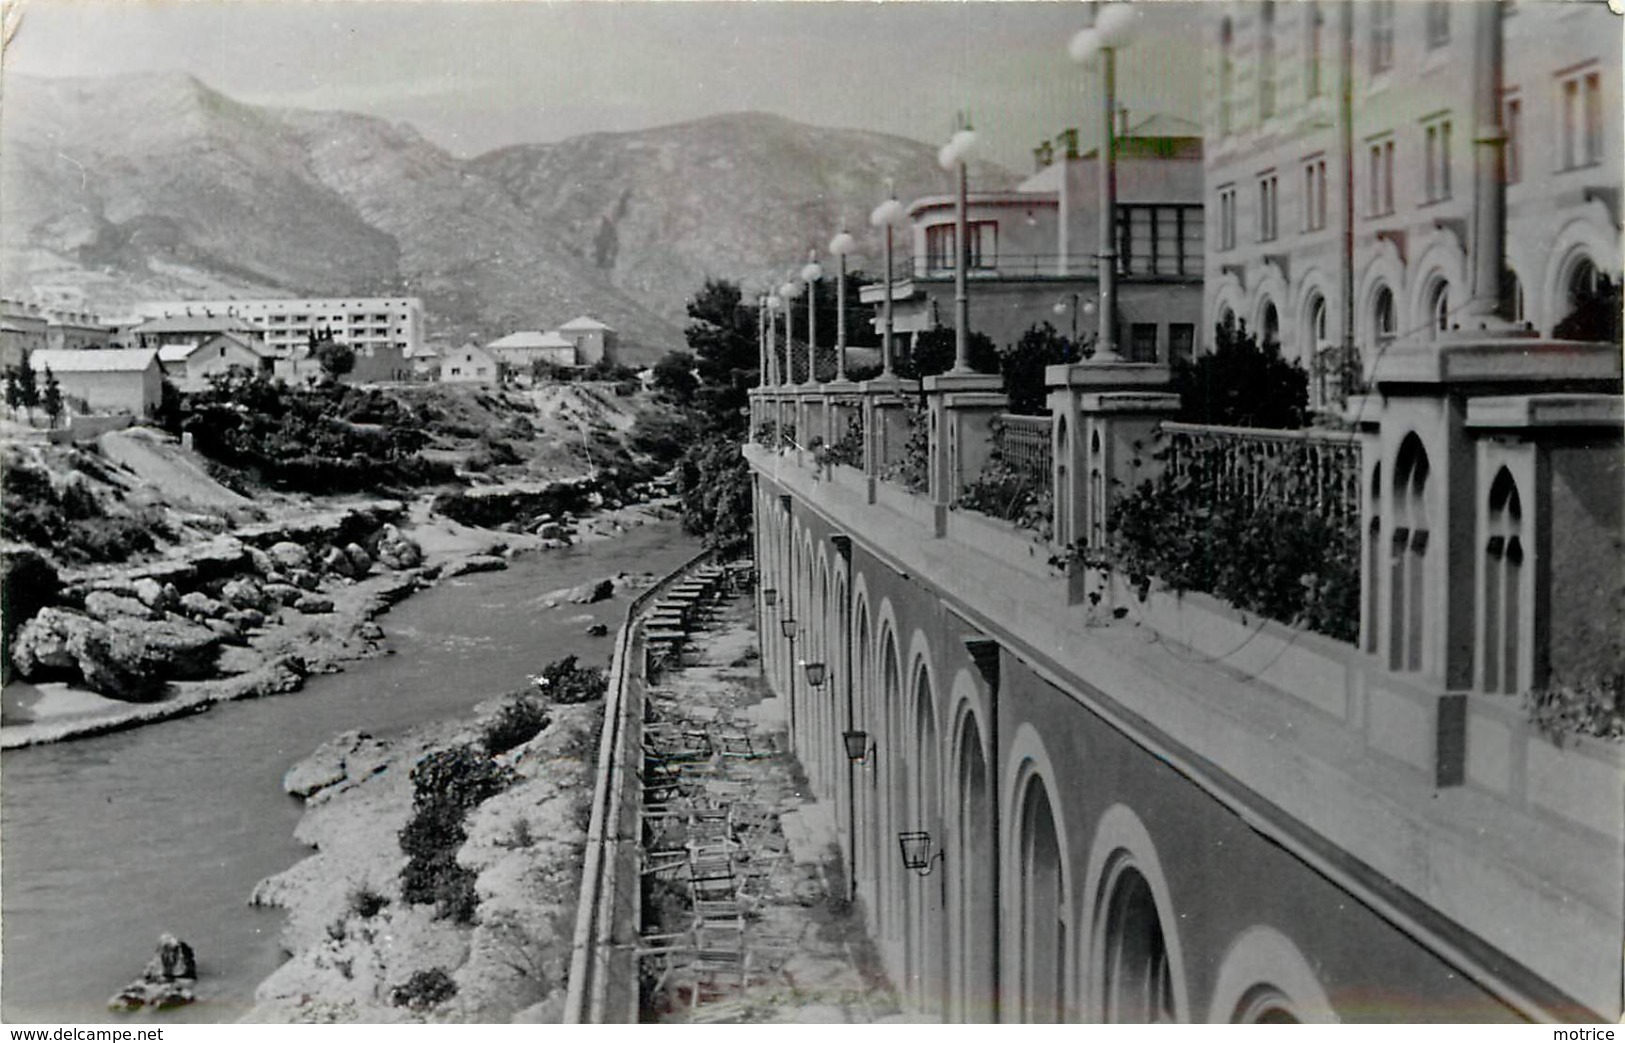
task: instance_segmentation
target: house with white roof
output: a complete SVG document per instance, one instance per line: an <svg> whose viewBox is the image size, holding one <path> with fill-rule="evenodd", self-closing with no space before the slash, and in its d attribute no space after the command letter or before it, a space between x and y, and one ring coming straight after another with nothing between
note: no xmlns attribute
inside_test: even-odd
<svg viewBox="0 0 1625 1043"><path fill-rule="evenodd" d="M448 351L440 357L439 379L445 383L469 383L496 384L500 382L503 364L496 356L482 347L473 343L467 343L460 348Z"/></svg>
<svg viewBox="0 0 1625 1043"><path fill-rule="evenodd" d="M572 367L578 365L576 345L557 331L520 331L506 335L485 346L486 350L508 366L511 371L523 374L530 373L535 362L542 361L555 366Z"/></svg>
<svg viewBox="0 0 1625 1043"><path fill-rule="evenodd" d="M209 377L226 373L235 368L253 372L271 373L272 358L233 334L223 333L197 342L166 345L158 349L160 366L164 376L182 391L195 391L205 389Z"/></svg>
<svg viewBox="0 0 1625 1043"><path fill-rule="evenodd" d="M574 345L576 352L575 365L592 366L604 360L612 364L618 361L618 336L614 329L589 315L582 315L560 326L557 331L560 336Z"/></svg>
<svg viewBox="0 0 1625 1043"><path fill-rule="evenodd" d="M38 350L29 354L29 362L42 382L47 369L55 377L69 405L84 413L147 415L159 405L163 377L157 349L89 349L85 350Z"/></svg>

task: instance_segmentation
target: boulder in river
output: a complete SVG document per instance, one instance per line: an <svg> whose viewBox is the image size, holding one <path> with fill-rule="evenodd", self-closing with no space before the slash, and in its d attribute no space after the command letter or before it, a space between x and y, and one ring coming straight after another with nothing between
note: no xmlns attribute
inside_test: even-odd
<svg viewBox="0 0 1625 1043"><path fill-rule="evenodd" d="M303 595L303 591L298 587L291 584L281 583L266 583L262 589L268 600L277 605L291 605Z"/></svg>
<svg viewBox="0 0 1625 1043"><path fill-rule="evenodd" d="M148 962L140 978L133 981L109 1001L109 1007L116 1011L132 1011L147 1007L165 1009L190 1003L195 1000L194 988L197 976L196 960L192 948L186 943L167 933L160 936L156 952Z"/></svg>
<svg viewBox="0 0 1625 1043"><path fill-rule="evenodd" d="M422 551L418 544L407 537L393 524L386 524L379 530L374 550L377 561L386 567L399 570L415 567L422 563Z"/></svg>
<svg viewBox="0 0 1625 1043"><path fill-rule="evenodd" d="M489 554L472 554L447 564L441 572L441 578L449 578L477 572L498 571L508 567L508 562L503 558Z"/></svg>
<svg viewBox="0 0 1625 1043"><path fill-rule="evenodd" d="M608 627L606 623L598 622L590 625L586 630L587 636L600 637L607 636L608 632Z"/></svg>
<svg viewBox="0 0 1625 1043"><path fill-rule="evenodd" d="M349 560L352 570L351 575L357 578L365 577L371 570L373 562L372 557L359 545L353 542L345 545L343 551Z"/></svg>
<svg viewBox="0 0 1625 1043"><path fill-rule="evenodd" d="M226 610L225 606L220 602L198 591L192 591L182 596L180 600L180 607L187 615L200 620L220 618Z"/></svg>
<svg viewBox="0 0 1625 1043"><path fill-rule="evenodd" d="M321 571L345 577L353 577L355 573L354 565L349 557L341 548L329 545L318 554L318 564Z"/></svg>
<svg viewBox="0 0 1625 1043"><path fill-rule="evenodd" d="M290 582L295 586L306 591L315 591L319 585L320 579L319 574L309 569L298 568L290 570L289 575Z"/></svg>
<svg viewBox="0 0 1625 1043"><path fill-rule="evenodd" d="M221 597L225 603L236 609L245 610L264 611L267 599L263 588L259 582L249 578L239 578L227 582L222 589Z"/></svg>
<svg viewBox="0 0 1625 1043"><path fill-rule="evenodd" d="M335 606L331 598L309 593L303 595L293 604L293 608L300 612L310 614L321 614L333 612Z"/></svg>
<svg viewBox="0 0 1625 1043"><path fill-rule="evenodd" d="M569 602L579 604L590 604L606 600L614 595L615 585L613 579L606 578L593 582L585 583L571 590L567 596Z"/></svg>
<svg viewBox="0 0 1625 1043"><path fill-rule="evenodd" d="M134 581L133 590L135 598L148 607L162 612L172 610L179 602L179 593L173 584L163 583L152 577L144 577Z"/></svg>

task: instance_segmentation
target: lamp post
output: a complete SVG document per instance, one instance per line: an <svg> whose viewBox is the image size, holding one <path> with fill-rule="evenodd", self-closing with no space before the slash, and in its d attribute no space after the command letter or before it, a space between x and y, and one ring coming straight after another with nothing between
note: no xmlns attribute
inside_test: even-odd
<svg viewBox="0 0 1625 1043"><path fill-rule="evenodd" d="M1081 292L1074 291L1063 296L1053 307L1054 312L1057 316L1071 312L1071 338L1074 345L1078 344L1078 318L1080 310L1085 315L1095 315L1096 306L1094 301L1081 301Z"/></svg>
<svg viewBox="0 0 1625 1043"><path fill-rule="evenodd" d="M816 250L809 251L809 261L801 270L800 274L806 285L808 294L808 371L806 384L810 385L816 383L816 284L823 274L821 266L816 262Z"/></svg>
<svg viewBox="0 0 1625 1043"><path fill-rule="evenodd" d="M790 649L789 692L789 730L793 750L796 736L795 667L797 663L795 652L796 630L796 620L789 615L780 620L781 632L788 641Z"/></svg>
<svg viewBox="0 0 1625 1043"><path fill-rule="evenodd" d="M768 352L770 379L772 384L777 385L781 382L779 372L777 340L777 310L780 306L781 301L778 295L769 293L765 298L765 304L767 312Z"/></svg>
<svg viewBox="0 0 1625 1043"><path fill-rule="evenodd" d="M785 370L783 383L787 386L794 385L793 374L793 301L799 294L799 286L792 278L779 286L779 296L783 302L785 319Z"/></svg>
<svg viewBox="0 0 1625 1043"><path fill-rule="evenodd" d="M846 275L846 257L855 247L855 240L843 227L829 244L829 250L837 259L838 268L837 289L837 310L836 381L845 383L846 379Z"/></svg>
<svg viewBox="0 0 1625 1043"><path fill-rule="evenodd" d="M871 225L884 229L885 298L883 302L882 379L891 379L894 375L893 261L894 251L893 235L894 229L906 216L904 209L896 198L892 182L887 179L888 199L880 204L871 214Z"/></svg>
<svg viewBox="0 0 1625 1043"><path fill-rule="evenodd" d="M1102 170L1099 180L1099 243L1097 255L1097 274L1099 289L1099 329L1095 355L1101 361L1123 361L1116 346L1116 219L1115 52L1131 42L1136 16L1128 3L1108 3L1097 7L1093 26L1076 33L1069 45L1069 54L1082 65L1098 60L1101 71L1101 98L1102 126L1099 152Z"/></svg>
<svg viewBox="0 0 1625 1043"><path fill-rule="evenodd" d="M955 344L954 373L971 373L968 355L969 310L967 270L969 261L968 224L967 159L976 143L976 136L963 112L959 119L959 125L952 137L939 151L939 165L956 175Z"/></svg>

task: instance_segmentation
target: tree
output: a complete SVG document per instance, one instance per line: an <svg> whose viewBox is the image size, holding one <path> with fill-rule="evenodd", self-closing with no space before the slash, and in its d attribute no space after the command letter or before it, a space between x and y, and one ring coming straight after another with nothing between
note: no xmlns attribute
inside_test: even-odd
<svg viewBox="0 0 1625 1043"><path fill-rule="evenodd" d="M951 327L939 327L919 334L915 342L913 352L897 360L894 366L896 373L904 379L917 379L946 372L953 367L956 354L956 333ZM972 331L969 335L968 351L970 367L973 371L986 374L997 372L1000 367L999 353L990 337L980 332Z"/></svg>
<svg viewBox="0 0 1625 1043"><path fill-rule="evenodd" d="M8 366L5 371L5 403L13 418L22 404L19 367L15 366Z"/></svg>
<svg viewBox="0 0 1625 1043"><path fill-rule="evenodd" d="M184 416L182 396L175 384L165 377L161 382L159 403L153 416L160 428L174 435L180 435Z"/></svg>
<svg viewBox="0 0 1625 1043"><path fill-rule="evenodd" d="M18 394L19 402L25 410L29 425L33 423L32 411L40 404L40 393L36 376L29 357L25 354L18 372Z"/></svg>
<svg viewBox="0 0 1625 1043"><path fill-rule="evenodd" d="M1278 344L1260 345L1255 335L1231 319L1216 328L1216 350L1190 361L1180 360L1175 362L1171 387L1182 398L1179 419L1184 422L1243 427L1287 429L1304 427L1308 403L1308 375L1299 364L1282 359Z"/></svg>
<svg viewBox="0 0 1625 1043"><path fill-rule="evenodd" d="M702 538L705 546L725 553L749 547L753 524L751 497L752 483L750 471L736 438L714 431L685 454L678 468L679 491L683 504L683 523L685 531Z"/></svg>
<svg viewBox="0 0 1625 1043"><path fill-rule="evenodd" d="M657 394L679 408L686 408L692 404L695 396L696 382L694 372L696 360L692 354L682 351L672 351L661 358L653 367L652 385Z"/></svg>
<svg viewBox="0 0 1625 1043"><path fill-rule="evenodd" d="M758 376L758 309L744 303L738 285L725 280L708 279L702 288L687 304L686 309L691 321L685 329L685 339L696 360L696 372L701 384L693 400L708 424L730 431L742 439L747 422L744 417L749 388L756 384Z"/></svg>
<svg viewBox="0 0 1625 1043"><path fill-rule="evenodd" d="M330 380L337 381L354 370L356 359L354 349L344 342L337 341L329 328L319 337L311 333L311 354L315 357Z"/></svg>
<svg viewBox="0 0 1625 1043"><path fill-rule="evenodd" d="M1002 374L1010 412L1025 415L1044 415L1048 413L1045 371L1048 366L1066 364L1078 361L1080 357L1076 345L1058 333L1048 322L1030 327L1018 342L999 351L999 367Z"/></svg>
<svg viewBox="0 0 1625 1043"><path fill-rule="evenodd" d="M46 375L46 381L42 397L42 404L49 420L50 427L55 428L61 418L64 411L64 398L58 381L51 369L47 366L45 371Z"/></svg>
<svg viewBox="0 0 1625 1043"><path fill-rule="evenodd" d="M1622 339L1621 285L1602 275L1595 287L1576 294L1573 310L1554 327L1554 338L1621 344Z"/></svg>

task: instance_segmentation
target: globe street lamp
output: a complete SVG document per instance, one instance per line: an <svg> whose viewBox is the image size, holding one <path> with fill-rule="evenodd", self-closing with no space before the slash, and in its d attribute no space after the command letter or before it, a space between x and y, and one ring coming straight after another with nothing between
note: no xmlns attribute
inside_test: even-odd
<svg viewBox="0 0 1625 1043"><path fill-rule="evenodd" d="M783 303L785 319L785 362L784 385L789 386L793 384L793 300L799 295L800 287L793 279L785 281L779 288L779 296Z"/></svg>
<svg viewBox="0 0 1625 1043"><path fill-rule="evenodd" d="M939 163L944 169L957 174L956 197L955 320L956 328L954 373L971 373L968 355L968 292L967 269L969 257L967 204L967 158L976 145L976 136L965 115L961 114L958 128L950 140L939 151Z"/></svg>
<svg viewBox="0 0 1625 1043"><path fill-rule="evenodd" d="M1094 315L1097 309L1094 301L1081 301L1081 294L1074 291L1064 296L1056 302L1053 308L1054 313L1058 316L1071 312L1071 338L1074 345L1078 344L1078 318L1080 310L1085 315Z"/></svg>
<svg viewBox="0 0 1625 1043"><path fill-rule="evenodd" d="M1133 41L1136 16L1129 3L1110 3L1097 6L1093 26L1077 33L1069 43L1069 55L1080 64L1089 65L1098 60L1101 70L1102 127L1099 153L1101 157L1099 239L1097 270L1100 303L1096 355L1101 361L1122 361L1116 346L1117 315L1116 310L1116 221L1115 52Z"/></svg>
<svg viewBox="0 0 1625 1043"><path fill-rule="evenodd" d="M830 242L829 251L837 257L838 267L837 290L837 311L836 382L846 382L846 256L855 249L855 239L846 232L844 227Z"/></svg>
<svg viewBox="0 0 1625 1043"><path fill-rule="evenodd" d="M894 344L893 300L893 229L901 224L907 215L896 198L892 182L888 178L887 185L889 198L878 206L871 214L871 226L884 228L885 294L883 306L882 379L893 378Z"/></svg>
<svg viewBox="0 0 1625 1043"><path fill-rule="evenodd" d="M808 262L801 270L800 274L806 285L808 294L808 371L806 383L810 385L816 383L816 284L823 274L821 266L816 262L816 250L811 250Z"/></svg>

